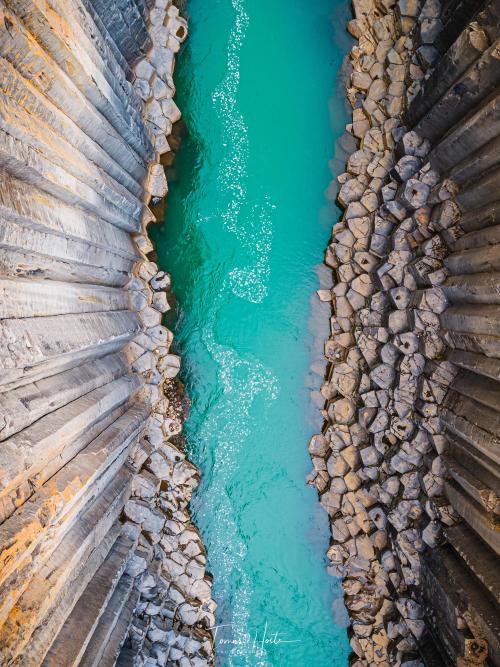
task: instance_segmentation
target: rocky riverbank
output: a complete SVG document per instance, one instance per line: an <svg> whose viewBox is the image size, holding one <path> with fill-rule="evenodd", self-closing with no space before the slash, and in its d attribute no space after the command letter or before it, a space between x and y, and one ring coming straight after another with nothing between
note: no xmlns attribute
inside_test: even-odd
<svg viewBox="0 0 500 667"><path fill-rule="evenodd" d="M215 604L211 596L211 580L206 571L206 553L197 529L190 521L188 506L193 491L199 483L199 471L186 459L181 432L188 402L181 384L175 379L180 369L181 358L169 352L174 335L161 324L163 314L169 310L170 276L146 257L154 251L145 231L134 239L143 258L134 266L134 276L128 284L133 308L138 312L144 331L129 344L128 351L132 369L143 377L151 407L151 415L146 425L143 438L133 455L133 464L137 474L133 478L131 498L125 503L123 531L139 545L125 570L136 579L140 593L129 635L129 652L124 652L121 664L143 665L149 667L171 665L199 667L213 664L213 637L210 628L215 626ZM173 124L181 118L173 97L175 92L172 59L187 36L187 25L176 6L164 0L157 0L150 12L152 50L135 67L134 87L145 104L143 114L146 126L155 140L156 153L159 157L170 152L168 140ZM148 188L149 196L158 199L166 196L168 188L163 164L151 164Z"/></svg>
<svg viewBox="0 0 500 667"><path fill-rule="evenodd" d="M346 95L354 111L347 131L356 141L357 149L349 156L345 173L339 174L339 201L345 210L342 219L334 228L324 261L334 274L334 288L317 292L322 301L332 302L331 334L324 347L329 366L321 391L326 401L324 432L313 437L309 446L314 468L310 480L316 487L331 523L332 543L328 551L331 571L341 576L346 605L351 619L351 644L355 665L421 665L419 653L428 632L422 598L422 553L443 543L443 529L453 525L458 516L446 497L446 439L438 411L459 369L446 359L448 338L444 336L440 317L447 308L450 291L444 284L450 272L444 262L454 242L464 234L453 198L459 187L436 168L439 161L428 137L408 129L405 113L429 79L440 55L437 47L453 33L453 17L445 13L439 0L353 0L354 16L347 29L357 40L349 55L350 80ZM488 650L485 640L458 614L456 625L463 634L462 658L482 665ZM478 25L469 42L477 58L488 42ZM454 47L456 56L464 46L464 39Z"/></svg>
<svg viewBox="0 0 500 667"><path fill-rule="evenodd" d="M187 24L171 0L74 0L49 3L3 2L0 26L1 108L0 157L3 173L0 194L2 217L0 252L0 351L2 412L0 419L0 661L4 666L73 665L109 667L116 665L200 667L213 664L214 605L203 543L189 516L188 503L200 475L187 460L181 434L187 399L177 378L181 359L170 352L172 334L161 322L169 306L170 277L147 258L153 250L146 227L155 219L149 207L168 193L163 164L170 150L168 138L180 114L174 100L174 59L187 35Z"/></svg>

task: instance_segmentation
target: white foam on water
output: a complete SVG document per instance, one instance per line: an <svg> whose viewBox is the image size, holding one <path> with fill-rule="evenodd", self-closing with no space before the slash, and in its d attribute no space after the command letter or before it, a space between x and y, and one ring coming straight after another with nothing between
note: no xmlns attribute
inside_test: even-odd
<svg viewBox="0 0 500 667"><path fill-rule="evenodd" d="M244 250L245 264L231 269L213 297L203 324L202 341L217 366L218 380L223 390L222 395L208 410L199 429L191 438L200 451L213 451L213 467L206 479L198 518L208 529L210 565L215 574L215 595L223 605L231 601L230 617L223 619L222 623L231 623L231 636L239 641L247 637L247 641L239 645L225 645L220 653L228 667L267 667L269 663L265 654L257 656L252 649L254 631L249 626L254 583L244 567L247 548L238 526L234 505L229 493L241 458L243 445L254 430L256 425L251 415L252 404L259 395L268 403L278 397L279 385L272 371L250 354L244 358L235 349L217 342L215 336L218 314L227 300L229 293L253 303L259 303L267 296L270 271L269 259L272 245L272 213L275 206L264 192L252 206L247 188L249 151L248 129L243 116L237 106L237 94L240 81L240 53L250 20L245 8L245 0L230 0L236 14L228 42L226 76L213 93L212 99L222 130L224 157L218 166L217 175L220 209L215 212L228 231L235 235Z"/></svg>
<svg viewBox="0 0 500 667"><path fill-rule="evenodd" d="M209 486L205 488L200 516L205 524L210 523L210 563L216 574L215 587L220 600L232 600L231 619L224 619L224 623L229 622L233 625L230 634L239 640L248 636L248 641L232 648L224 647L222 653L228 652L228 665L242 665L266 667L267 663L265 656L257 658L252 652L252 630L249 626L253 585L243 566L247 550L234 517L235 508L228 492L240 459L244 443L252 432L255 423L249 412L256 397L262 395L265 401L273 401L279 394L278 382L271 371L255 358L241 358L235 350L216 341L213 333L219 308L230 286L227 280L215 298L202 340L218 367L218 379L223 388L223 395L209 411L196 436L199 445L210 443L214 457ZM239 580L237 591L234 586L235 579Z"/></svg>
<svg viewBox="0 0 500 667"><path fill-rule="evenodd" d="M193 318L188 318L191 329L186 335L197 349L194 356L197 383L203 383L205 368L207 386L197 390L204 399L193 408L197 417L187 424L188 438L196 453L203 453L203 485L192 503L208 549L209 569L214 576L214 594L219 606L218 621L233 626L218 637L248 640L240 645L218 645L217 663L229 667L268 667L280 660L272 652L256 655L253 645L255 631L261 637L266 618L261 616L271 609L270 603L262 609L261 581L266 581L268 572L259 570L263 546L261 536L253 542L246 533L255 531L258 518L251 513L258 492L263 486L247 459L249 450L258 467L258 455L267 455L258 439L268 425L261 413L277 398L280 388L271 361L267 367L257 356L247 352L248 332L242 332L245 346L238 346L238 325L223 318L236 317L240 309L244 314L242 326L252 317L253 304L263 303L270 289L270 260L273 243L273 223L277 224L272 197L267 194L269 184L258 182L253 166L254 125L242 104L250 98L243 88L246 83L246 51L253 36L249 29L258 5L247 0L219 0L217 4L225 21L229 12L235 12L229 35L217 33L217 49L209 47L218 71L227 59L222 80L212 93L212 108L208 112L209 134L220 137L220 151L208 152L191 200L182 204L198 217L192 226L209 229L216 222L216 240L220 239L222 222L221 252L227 243L227 253L214 252L214 239L206 240L207 251L197 257L203 271L194 279L200 283L193 289ZM271 589L269 598L273 606L275 592ZM290 599L294 599L296 590L290 587ZM282 664L288 664L284 653Z"/></svg>
<svg viewBox="0 0 500 667"><path fill-rule="evenodd" d="M272 245L272 212L275 208L268 195L264 194L261 201L252 206L250 213L244 216L244 210L248 205L248 194L246 184L248 177L247 167L249 156L249 146L248 131L244 118L237 106L237 93L240 80L240 51L243 44L250 19L245 10L245 0L231 0L236 15L228 46L227 75L213 93L212 100L223 128L223 144L226 148L225 156L219 167L218 180L223 201L229 199L224 209L218 212L226 228L234 234L241 242L253 262L241 267L236 267L231 273L231 288L235 295L254 303L259 303L266 297L268 290L267 286L270 274L270 253Z"/></svg>

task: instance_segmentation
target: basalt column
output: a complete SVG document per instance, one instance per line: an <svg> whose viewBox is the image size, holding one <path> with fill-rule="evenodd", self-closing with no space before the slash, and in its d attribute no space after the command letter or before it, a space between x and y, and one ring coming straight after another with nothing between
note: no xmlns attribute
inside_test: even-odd
<svg viewBox="0 0 500 667"><path fill-rule="evenodd" d="M330 369L322 390L326 400L324 430L309 443L314 467L312 480L331 519L332 543L328 553L332 570L341 575L351 623L351 643L355 665L500 665L500 441L500 248L500 2L496 0L353 0L354 16L348 27L357 40L350 54L348 98L354 111L343 145L353 145L345 172L339 176L339 200L346 210L340 223L335 226L325 260L334 273L334 288L318 292L321 300L332 301L331 336L324 346Z"/></svg>
<svg viewBox="0 0 500 667"><path fill-rule="evenodd" d="M0 5L0 353L0 662L1 666L76 665L202 665L212 664L212 640L208 629L214 622L210 580L205 575L205 550L185 508L199 473L185 458L180 434L185 407L177 376L180 360L169 352L172 335L160 322L168 306L169 277L146 257L152 250L146 227L155 219L147 203L166 194L167 186L160 158L169 151L167 136L180 114L173 100L174 57L187 35L186 23L170 0L1 0Z"/></svg>

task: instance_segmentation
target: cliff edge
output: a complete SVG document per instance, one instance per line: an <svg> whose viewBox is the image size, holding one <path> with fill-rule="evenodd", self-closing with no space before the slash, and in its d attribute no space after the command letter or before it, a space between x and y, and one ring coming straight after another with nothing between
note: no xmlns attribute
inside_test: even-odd
<svg viewBox="0 0 500 667"><path fill-rule="evenodd" d="M180 435L184 411L181 385L175 380L181 361L169 351L173 334L160 323L168 306L169 277L147 258L152 249L146 227L155 220L148 204L166 195L167 185L160 159L169 151L168 136L180 114L175 104L173 74L175 55L187 35L187 24L170 0L8 0L0 3L0 162L3 172L0 187L0 363L1 367L0 470L0 664L22 666L190 665L197 667L213 664L212 627L215 616L204 548L186 507L200 475L186 459Z"/></svg>
<svg viewBox="0 0 500 667"><path fill-rule="evenodd" d="M355 665L490 665L500 665L499 495L500 491L499 443L500 383L499 308L500 160L500 3L496 0L353 0L354 16L348 27L357 41L350 53L351 72L347 95L354 111L347 132L356 145L339 180L339 200L346 212L334 228L324 261L334 271L334 288L318 291L321 300L332 303L331 334L324 347L329 366L322 392L326 400L324 429L308 446L315 467L310 478L331 521L332 543L328 553L331 571L342 577Z"/></svg>

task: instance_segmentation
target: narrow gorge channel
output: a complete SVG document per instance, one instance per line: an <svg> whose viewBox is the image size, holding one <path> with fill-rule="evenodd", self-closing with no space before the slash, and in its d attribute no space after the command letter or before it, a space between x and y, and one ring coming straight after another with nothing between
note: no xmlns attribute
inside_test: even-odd
<svg viewBox="0 0 500 667"><path fill-rule="evenodd" d="M350 43L344 29L351 12L347 0L319 0L313 4L300 0L221 0L215 3L193 0L188 5L190 35L176 65L177 100L187 129L173 169L167 174L170 186L165 223L151 230L161 266L169 269L178 301L170 322L176 333L176 351L183 357L183 378L193 405L185 429L192 460L202 469L202 483L192 503L193 515L207 547L217 603L216 665L303 666L346 666L349 653L341 587L325 570L325 551L329 542L328 520L313 490L304 483L310 466L306 444L321 425L321 413L310 389L320 387L321 376L311 376L311 369L321 372L322 342L329 332L320 331L321 342L315 342L314 291L319 287L318 270L338 209L324 197L332 178L329 162L347 121L344 93L336 94L341 65ZM328 324L328 314L321 318L323 328Z"/></svg>
<svg viewBox="0 0 500 667"><path fill-rule="evenodd" d="M500 0L153 0L0 0L0 667L500 667Z"/></svg>

